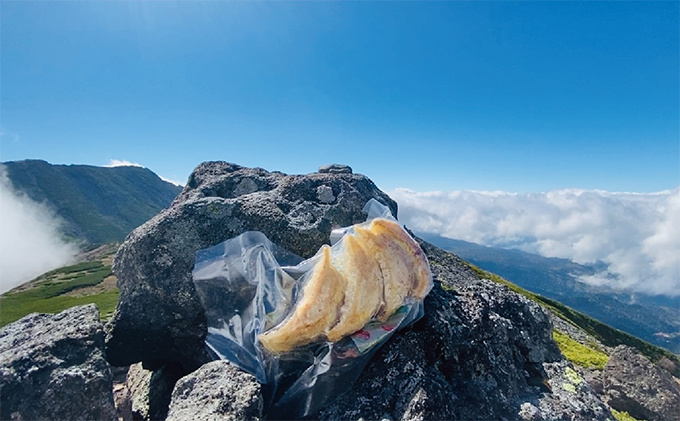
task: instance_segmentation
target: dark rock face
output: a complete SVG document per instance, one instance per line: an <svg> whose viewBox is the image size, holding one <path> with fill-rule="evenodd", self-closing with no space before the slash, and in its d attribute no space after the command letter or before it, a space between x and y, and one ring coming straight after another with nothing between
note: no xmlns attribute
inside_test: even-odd
<svg viewBox="0 0 680 421"><path fill-rule="evenodd" d="M181 364L189 372L208 360L204 347L206 328L205 316L191 278L195 252L250 230L262 231L273 242L303 257L311 257L323 243L327 243L331 229L365 221L362 208L369 199L374 198L390 207L396 216L396 203L380 190L365 176L343 172L315 173L307 175L287 175L256 168L246 168L224 162L208 162L198 166L191 175L185 188L172 205L129 235L116 256L113 269L118 278L120 300L106 339L106 354L110 364L123 366L142 361L150 369L156 369L168 362Z"/></svg>
<svg viewBox="0 0 680 421"><path fill-rule="evenodd" d="M601 388L603 395L603 400L616 410L628 412L631 416L637 419L656 420L680 420L680 387L668 372L654 365L645 357L632 348L622 345L616 347L599 378L601 383L594 387Z"/></svg>
<svg viewBox="0 0 680 421"><path fill-rule="evenodd" d="M254 377L240 370L226 361L222 360L209 363L204 365L196 371L180 379L177 383L172 394L167 420L222 420L226 421L253 420L262 418L263 402L260 385Z"/></svg>
<svg viewBox="0 0 680 421"><path fill-rule="evenodd" d="M112 390L112 378L110 368L104 357L104 336L103 327L99 320L99 312L94 304L69 309L55 315L43 314L32 314L0 329L0 418L5 419L61 419L65 420L116 419Z"/></svg>
<svg viewBox="0 0 680 421"><path fill-rule="evenodd" d="M312 415L310 419L500 419L515 418L538 419L605 419L611 414L585 383L564 389L562 379L570 373L552 338L549 318L540 307L507 289L490 281L481 280L455 256L424 243L423 247L430 260L435 280L435 287L425 300L425 316L409 330L398 332L380 349L351 390L324 409Z"/></svg>

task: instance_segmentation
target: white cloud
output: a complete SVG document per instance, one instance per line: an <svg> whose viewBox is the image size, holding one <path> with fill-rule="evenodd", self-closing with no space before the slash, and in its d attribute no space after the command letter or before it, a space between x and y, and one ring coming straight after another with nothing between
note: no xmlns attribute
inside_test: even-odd
<svg viewBox="0 0 680 421"><path fill-rule="evenodd" d="M125 160L123 160L111 159L108 165L105 165L105 167L113 167L126 166L143 167L143 166L137 163L133 163L129 161Z"/></svg>
<svg viewBox="0 0 680 421"><path fill-rule="evenodd" d="M104 167L108 167L131 166L138 167L147 168L142 165L138 163L134 163L126 160L111 159L109 163ZM181 187L185 186L181 182L167 178L163 176L157 174L159 178L165 181Z"/></svg>
<svg viewBox="0 0 680 421"><path fill-rule="evenodd" d="M160 175L159 174L159 178L163 179L162 180L175 185L178 186L183 187L184 185L178 181L172 180L167 178Z"/></svg>
<svg viewBox="0 0 680 421"><path fill-rule="evenodd" d="M59 233L59 223L55 215L44 206L33 201L26 196L13 190L3 168L0 167L0 238L0 292L4 292L47 271L71 263L77 252L76 247L63 241Z"/></svg>
<svg viewBox="0 0 680 421"><path fill-rule="evenodd" d="M585 264L601 261L609 265L607 272L582 281L653 294L680 295L680 187L673 190L656 193L615 193L603 191L561 190L544 193L520 194L500 192L459 191L449 192L416 192L405 189L398 189L390 194L399 204L399 218L413 230L435 233L448 237L493 246L517 248L549 257L563 257Z"/></svg>

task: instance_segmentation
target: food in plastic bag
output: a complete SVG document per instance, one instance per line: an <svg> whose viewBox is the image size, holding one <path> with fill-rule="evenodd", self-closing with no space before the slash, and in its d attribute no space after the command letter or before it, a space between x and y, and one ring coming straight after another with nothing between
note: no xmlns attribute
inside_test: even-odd
<svg viewBox="0 0 680 421"><path fill-rule="evenodd" d="M259 340L268 351L277 353L290 351L296 347L310 343L324 336L333 343L359 330L370 320L375 317L384 322L410 297L422 300L430 282L430 276L428 262L417 243L395 222L383 218L373 219L368 227L354 226L354 233L347 233L342 240L342 246L331 260L331 249L327 246L322 247L319 253L322 257L317 262L303 290L300 300L291 316L276 328L259 336Z"/></svg>
<svg viewBox="0 0 680 421"><path fill-rule="evenodd" d="M282 352L289 351L298 346L310 343L319 338L331 324L336 322L337 317L336 310L343 302L347 281L331 264L331 258L330 247L324 245L321 249L321 260L316 263L311 276L303 290L302 297L296 307L294 314L281 326L274 330L259 336L259 340L265 348L272 352Z"/></svg>
<svg viewBox="0 0 680 421"><path fill-rule="evenodd" d="M331 232L331 247L324 245L314 257L304 260L272 243L261 232L248 232L210 248L197 252L193 276L196 289L205 309L208 323L207 347L214 357L228 360L255 376L263 386L268 415L274 418L301 418L317 410L352 384L375 351L397 330L417 321L424 314L422 301L432 287L432 278L426 257L416 242L391 216L389 209L372 199L363 210L368 214L367 222Z"/></svg>

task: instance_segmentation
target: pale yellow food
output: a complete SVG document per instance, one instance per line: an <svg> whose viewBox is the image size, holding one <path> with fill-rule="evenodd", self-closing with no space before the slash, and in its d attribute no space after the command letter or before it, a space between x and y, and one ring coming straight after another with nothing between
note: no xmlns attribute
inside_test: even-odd
<svg viewBox="0 0 680 421"><path fill-rule="evenodd" d="M383 321L395 312L402 305L412 289L414 284L414 273L410 268L412 259L401 246L397 244L391 235L381 235L370 229L357 226L354 231L369 252L375 256L380 267L383 279L383 296L384 304L377 317Z"/></svg>
<svg viewBox="0 0 680 421"><path fill-rule="evenodd" d="M431 288L431 271L426 256L416 241L403 229L394 221L381 218L377 218L372 221L369 229L377 235L382 235L391 236L395 242L405 251L406 255L410 256L410 265L415 277L410 295L421 300L428 294Z"/></svg>
<svg viewBox="0 0 680 421"><path fill-rule="evenodd" d="M330 246L323 246L321 250L321 258L314 268L309 280L303 289L302 296L293 314L277 328L259 336L260 341L266 349L274 353L287 352L298 346L312 342L324 334L328 326L336 322L339 308L345 295L346 279L331 264Z"/></svg>
<svg viewBox="0 0 680 421"><path fill-rule="evenodd" d="M383 284L381 270L375 257L369 254L361 244L357 237L353 235L348 235L343 240L344 249L340 256L339 263L339 270L347 280L344 303L340 311L340 318L337 324L327 330L326 336L331 342L335 342L347 335L355 332L363 327L381 308L383 303Z"/></svg>
<svg viewBox="0 0 680 421"><path fill-rule="evenodd" d="M373 318L385 320L404 304L409 296L422 300L431 288L431 273L427 259L419 245L395 221L379 218L364 227L358 225L354 227L355 234L349 234L344 237L340 247L334 247L332 255L329 246L323 246L320 252L321 256L303 290L301 298L292 315L276 328L259 336L262 345L272 353L286 352L314 341L325 335L329 341L336 342L344 337L357 331Z"/></svg>

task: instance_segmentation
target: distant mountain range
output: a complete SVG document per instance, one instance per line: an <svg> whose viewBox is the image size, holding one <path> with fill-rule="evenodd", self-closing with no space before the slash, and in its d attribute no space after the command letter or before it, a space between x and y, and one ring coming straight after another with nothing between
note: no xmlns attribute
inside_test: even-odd
<svg viewBox="0 0 680 421"><path fill-rule="evenodd" d="M489 272L495 273L528 290L560 302L612 326L676 353L680 353L680 297L676 298L638 294L589 285L578 280L580 276L593 275L606 267L579 265L567 259L547 258L517 250L490 247L425 233L416 233L423 239L441 248L451 252Z"/></svg>
<svg viewBox="0 0 680 421"><path fill-rule="evenodd" d="M100 167L85 165L54 165L41 160L26 160L2 163L9 179L15 190L22 192L35 201L46 204L64 221L63 232L65 236L92 244L100 244L121 241L135 228L145 222L171 203L182 188L161 179L149 169L131 166L111 167Z"/></svg>

